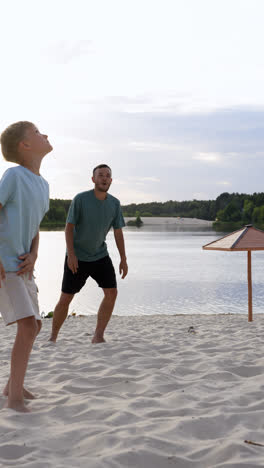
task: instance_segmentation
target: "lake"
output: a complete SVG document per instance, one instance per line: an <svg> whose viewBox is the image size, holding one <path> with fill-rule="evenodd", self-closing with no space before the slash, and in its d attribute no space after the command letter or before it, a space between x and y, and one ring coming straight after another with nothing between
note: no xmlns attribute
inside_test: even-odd
<svg viewBox="0 0 264 468"><path fill-rule="evenodd" d="M139 229L126 227L124 231L129 269L129 273L125 280L118 279L119 292L114 313L120 315L184 314L247 313L247 252L239 252L203 251L202 246L224 235L216 232L207 227L175 226L145 226ZM40 234L39 256L36 265L36 281L39 288L40 311L46 313L53 310L60 293L65 251L64 232L58 231L47 232L43 230ZM78 314L96 314L103 293L93 280L89 279L80 293L76 295L69 310ZM263 284L264 262L264 252L252 252L253 306L253 313L260 313L264 311L264 289ZM107 236L108 249L118 275L119 258L112 231Z"/></svg>

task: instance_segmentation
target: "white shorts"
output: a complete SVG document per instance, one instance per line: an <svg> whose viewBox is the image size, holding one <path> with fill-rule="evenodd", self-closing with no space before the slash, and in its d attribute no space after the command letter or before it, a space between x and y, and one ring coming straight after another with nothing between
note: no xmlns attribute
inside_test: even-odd
<svg viewBox="0 0 264 468"><path fill-rule="evenodd" d="M19 276L14 272L7 272L5 280L1 280L0 297L0 312L6 325L8 325L24 318L34 316L38 320L42 320L39 313L38 296L38 292L36 284L33 278L30 281L27 274Z"/></svg>

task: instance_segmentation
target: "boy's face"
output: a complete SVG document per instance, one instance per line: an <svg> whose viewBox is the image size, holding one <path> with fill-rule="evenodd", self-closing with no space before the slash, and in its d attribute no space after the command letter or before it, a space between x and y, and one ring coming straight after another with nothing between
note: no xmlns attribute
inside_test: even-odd
<svg viewBox="0 0 264 468"><path fill-rule="evenodd" d="M101 192L107 192L112 182L111 174L111 170L108 168L97 168L94 175L92 178L93 181L97 190Z"/></svg>
<svg viewBox="0 0 264 468"><path fill-rule="evenodd" d="M37 127L33 126L31 127L30 127L26 130L25 135L23 139L23 143L28 150L30 150L31 153L44 156L51 151L52 151L53 147L51 145L48 140L48 136L44 134L41 134L37 128Z"/></svg>

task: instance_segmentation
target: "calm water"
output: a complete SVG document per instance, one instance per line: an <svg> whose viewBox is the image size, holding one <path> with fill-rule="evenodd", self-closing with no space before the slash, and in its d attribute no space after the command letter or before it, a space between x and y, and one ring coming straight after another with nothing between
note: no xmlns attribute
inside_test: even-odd
<svg viewBox="0 0 264 468"><path fill-rule="evenodd" d="M196 230L162 226L157 226L155 230L145 227L140 229L132 228L124 228L129 268L127 279L118 281L119 292L115 312L120 315L157 314L247 313L247 254L243 252L223 252L203 251L202 246L222 236L207 228ZM65 249L64 232L41 232L39 257L36 266L36 279L39 289L40 310L46 313L53 310L60 293ZM73 300L70 311L82 314L95 314L102 296L101 291L93 280L89 279L82 291ZM253 294L253 312L259 313L264 311L264 289L263 285L264 263L264 252L252 252ZM108 248L117 272L118 272L119 259L112 232L108 236Z"/></svg>

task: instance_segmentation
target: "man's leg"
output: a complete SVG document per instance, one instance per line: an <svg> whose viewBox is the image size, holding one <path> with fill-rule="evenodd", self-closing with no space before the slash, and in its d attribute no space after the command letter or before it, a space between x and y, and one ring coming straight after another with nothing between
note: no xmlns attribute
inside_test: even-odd
<svg viewBox="0 0 264 468"><path fill-rule="evenodd" d="M24 387L23 388L23 394L24 398L29 399L33 399L35 398L33 394L28 390ZM9 387L10 377L3 391L3 395L6 396L8 396L9 392ZM36 336L38 335L42 327L42 323L41 320L36 320L37 328Z"/></svg>
<svg viewBox="0 0 264 468"><path fill-rule="evenodd" d="M25 405L24 401L23 388L24 380L29 359L33 344L37 334L37 323L35 317L28 317L17 321L17 333L11 356L11 368L9 385L8 400L5 406L6 408L10 408L22 412L29 412L29 409Z"/></svg>
<svg viewBox="0 0 264 468"><path fill-rule="evenodd" d="M49 341L56 342L59 331L65 320L67 316L68 312L69 306L74 296L74 294L67 294L62 292L59 301L56 306L54 310L52 325L52 332Z"/></svg>
<svg viewBox="0 0 264 468"><path fill-rule="evenodd" d="M117 288L103 288L104 297L98 311L97 324L93 339L92 338L92 343L100 343L105 342L104 337L104 332L109 321L111 317L114 307L117 295Z"/></svg>

